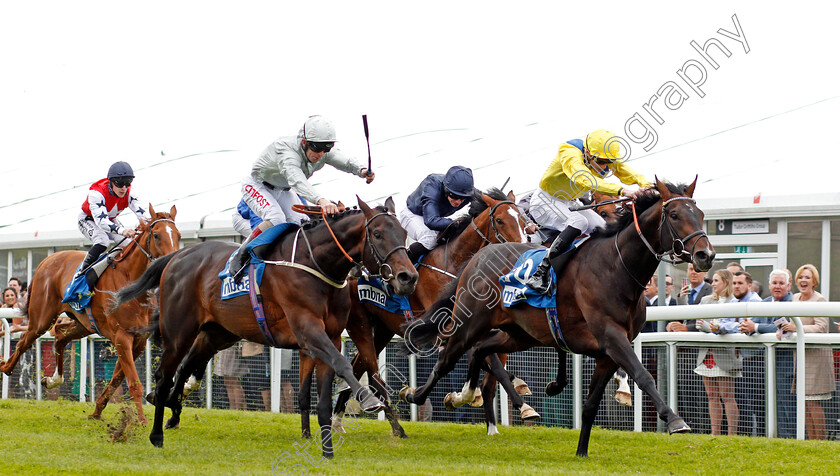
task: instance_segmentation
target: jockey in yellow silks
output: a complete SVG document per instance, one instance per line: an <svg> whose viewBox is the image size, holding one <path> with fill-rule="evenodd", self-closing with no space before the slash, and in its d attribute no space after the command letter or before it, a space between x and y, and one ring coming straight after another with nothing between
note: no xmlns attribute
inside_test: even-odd
<svg viewBox="0 0 840 476"><path fill-rule="evenodd" d="M561 232L551 245L550 249L527 284L537 292L548 293L550 288L549 275L550 260L566 250L578 236L605 225L605 220L592 209L574 211L569 208L578 204L574 201L591 191L634 198L639 190L629 190L621 185L604 180L611 172L624 185L637 185L644 189L651 185L650 181L620 160L620 138L606 130L600 129L590 133L583 139L571 140L560 145L558 152L541 178L539 188L531 198L530 213L539 225L556 229Z"/></svg>

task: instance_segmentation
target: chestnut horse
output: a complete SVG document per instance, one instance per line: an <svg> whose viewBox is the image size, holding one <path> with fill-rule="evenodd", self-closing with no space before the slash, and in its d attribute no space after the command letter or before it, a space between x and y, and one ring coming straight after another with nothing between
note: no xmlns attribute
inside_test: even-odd
<svg viewBox="0 0 840 476"><path fill-rule="evenodd" d="M419 278L417 288L410 298L412 312L419 315L436 300L440 290L453 279L473 255L486 244L509 242L525 242L523 231L524 220L515 203L513 192L506 194L492 187L487 193L474 196L470 204L468 215L457 221L441 234L447 237L447 241L429 252L418 266ZM405 438L406 434L399 423L398 415L390 404L388 393L379 373L378 356L395 334L403 335L399 327L407 321L403 314L393 313L367 302L359 302L357 281L351 281L352 305L347 325L348 334L358 349L358 353L353 361L354 376L359 379L366 371L371 386L385 405L385 413L395 436ZM300 367L301 383L299 389L299 402L302 421L302 437L310 437L309 420L309 408L312 367L317 364L310 358L302 354ZM352 392L348 389L340 393L334 409L333 426L342 432L341 421Z"/></svg>
<svg viewBox="0 0 840 476"><path fill-rule="evenodd" d="M148 334L142 331L148 326L150 311L146 296L108 313L109 293L120 289L139 277L152 260L177 250L180 245L180 233L174 223L176 208L172 206L169 213L157 213L150 204L150 223L141 223L135 236L97 282L90 304L94 325L87 316L73 311L68 304L62 303L65 289L85 255L84 251L63 251L50 255L37 267L29 289L28 309L29 325L9 361L0 366L0 371L10 375L21 355L31 347L35 340L49 330L60 314L65 313L75 319L70 323L56 326L56 339L54 345L56 356L55 375L42 379L49 389L63 383L63 363L65 346L72 340L96 333L108 338L117 348L118 358L111 381L96 401L96 407L90 418L99 418L113 392L128 378L130 394L137 407L139 422L147 424L142 407L142 386L134 362L144 348Z"/></svg>
<svg viewBox="0 0 840 476"><path fill-rule="evenodd" d="M322 450L325 457L333 457L330 423L333 371L349 383L365 411L378 412L383 404L354 378L350 364L333 345L345 327L350 306L346 278L352 267L376 269L383 278L390 281L398 295L407 295L414 290L418 276L405 251L405 233L394 214L393 200L389 198L383 207L371 208L359 198L359 210L350 210L306 224L294 231L279 236L260 253L265 263L260 295L266 323L262 329L255 316L254 307L248 295L221 300L221 282L217 276L236 247L232 243L210 242L201 243L166 256L153 264L140 279L117 294L115 304L119 305L159 286L158 331L162 341L163 354L155 374L157 387L151 397L155 404L155 415L150 441L157 447L163 446L163 426L164 406L180 410L180 399L186 381L192 375L200 376L201 368L216 351L230 346L242 339L282 348L304 348L329 365L331 370L319 384L319 424L322 430ZM254 270L249 267L249 281L253 282ZM252 252L252 263L257 260Z"/></svg>
<svg viewBox="0 0 840 476"><path fill-rule="evenodd" d="M431 309L430 316L449 311L451 319L419 319L405 331L407 344L416 349L436 343L442 325L454 321L455 327L427 383L416 390L408 389L401 392L401 398L410 403L423 403L438 379L447 374L465 351L475 346L470 364L469 379L460 398L470 402L477 386L480 362L487 355L525 350L534 346L551 346L594 357L596 363L584 409L577 456L587 456L591 430L606 385L618 367L623 367L654 403L660 418L667 423L669 433L690 431L689 427L664 401L655 386L655 382L636 356L630 343L640 331L645 321L644 285L654 273L661 259L672 262L689 261L698 269L706 270L711 267L715 253L703 229L703 214L691 198L697 181L688 186L677 186L657 181L655 190L648 190L637 198L632 210L603 232L597 232L581 246L558 277L556 304L558 332L553 332L545 310L521 304L506 308L501 305L502 289L496 277L511 270L521 254L535 246L511 244L487 246L476 255L460 274L457 286L450 286ZM565 386L565 372L558 385ZM524 267L534 264L526 260ZM611 290L605 296L603 289Z"/></svg>

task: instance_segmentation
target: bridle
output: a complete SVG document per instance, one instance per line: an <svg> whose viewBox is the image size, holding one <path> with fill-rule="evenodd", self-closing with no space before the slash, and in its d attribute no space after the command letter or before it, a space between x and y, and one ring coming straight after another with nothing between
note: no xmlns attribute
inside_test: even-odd
<svg viewBox="0 0 840 476"><path fill-rule="evenodd" d="M471 220L470 224L477 234L484 240L484 244L490 244L494 243L488 239L486 235L490 235L491 230L493 232L498 243L506 243L507 241L495 225L494 214L498 207L504 204L508 204L516 207L516 204L509 200L504 200L498 202L490 208L489 215L489 222L487 234L481 232L475 223L475 220Z"/></svg>
<svg viewBox="0 0 840 476"><path fill-rule="evenodd" d="M119 257L114 260L116 262L122 261L126 257L131 245L135 245L147 258L151 262L158 258L154 256L146 249L140 245L139 240L142 236L142 232L140 236L136 236L131 240L132 242L123 252ZM143 233L148 233L146 248L151 249L152 229L154 225L160 222L165 222L176 223L171 218L160 218L151 222Z"/></svg>
<svg viewBox="0 0 840 476"><path fill-rule="evenodd" d="M293 205L293 210L297 212L312 215L317 215L321 216L334 241L342 253L356 268L360 270L361 275L367 279L374 278L379 278L386 283L394 278L393 269L387 262L391 255L401 250L407 250L403 244L395 247L383 256L375 247L370 236L370 224L377 218L381 216L390 216L396 220L396 215L388 211L380 211L368 219L364 223L365 235L365 242L363 249L369 247L378 268L378 274L371 274L365 265L353 259L341 244L332 229L327 219L326 213L319 207L307 207L300 205ZM320 269L320 267L315 263L313 254L313 264ZM362 260L364 262L364 253Z"/></svg>
<svg viewBox="0 0 840 476"><path fill-rule="evenodd" d="M690 262L695 248L700 239L704 237L708 240L707 234L701 229L695 231L683 237L679 236L668 217L667 206L676 201L685 200L696 203L692 197L677 196L662 202L661 209L661 218L658 229L660 241L663 233L663 225L665 225L668 233L672 240L671 249L658 254L644 236L640 228L634 201L630 202L633 215L634 223L637 233L646 247L654 256L658 261L665 262L675 265ZM642 287L645 287L635 277L630 271L623 259L620 251L618 247L618 233L616 233L614 243L620 260L625 269L632 278ZM686 249L686 243L696 237L696 239L690 251Z"/></svg>

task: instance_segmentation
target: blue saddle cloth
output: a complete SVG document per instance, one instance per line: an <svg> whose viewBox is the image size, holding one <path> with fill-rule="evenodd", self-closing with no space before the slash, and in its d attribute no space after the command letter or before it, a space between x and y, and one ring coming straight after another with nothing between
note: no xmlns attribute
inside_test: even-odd
<svg viewBox="0 0 840 476"><path fill-rule="evenodd" d="M498 279L502 287L502 303L506 308L524 302L536 308L548 308L556 306L556 276L554 270L550 267L550 278L552 283L550 295L543 295L533 290L525 284L532 275L547 252L548 248L539 248L525 251L517 260L512 270Z"/></svg>
<svg viewBox="0 0 840 476"><path fill-rule="evenodd" d="M75 312L84 312L85 308L90 306L90 302L94 294L93 290L89 288L85 274L78 275L84 262L83 260L76 269L74 273L75 278L69 283L65 289L64 296L61 303L67 303ZM102 253L96 261L98 263L107 258L108 253Z"/></svg>
<svg viewBox="0 0 840 476"><path fill-rule="evenodd" d="M407 296L401 296L394 294L392 289L379 278L366 279L361 276L358 280L358 293L360 301L371 303L389 312L400 314L410 310L409 300Z"/></svg>
<svg viewBox="0 0 840 476"><path fill-rule="evenodd" d="M264 261L256 256L254 248L271 243L276 239L290 230L299 226L293 223L284 223L273 226L266 230L258 236L246 246L246 250L251 256L250 264L256 266L255 273L258 287L261 283L263 274L265 267ZM235 283L231 275L229 268L231 259L236 252L236 249L228 259L225 264L224 268L218 275L219 279L222 280L221 295L221 300L226 300L239 296L248 294L250 289L250 279L247 272L239 284Z"/></svg>

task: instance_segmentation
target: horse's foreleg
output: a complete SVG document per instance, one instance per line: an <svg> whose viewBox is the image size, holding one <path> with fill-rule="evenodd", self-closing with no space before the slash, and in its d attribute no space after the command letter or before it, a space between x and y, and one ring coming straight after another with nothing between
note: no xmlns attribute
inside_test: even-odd
<svg viewBox="0 0 840 476"><path fill-rule="evenodd" d="M331 423L332 409L332 387L334 372L327 364L321 361L315 361L316 377L318 389L318 395L317 412L319 428L318 441L320 441L324 458L333 458L334 451L332 438L333 430ZM342 446L340 436L338 447Z"/></svg>
<svg viewBox="0 0 840 476"><path fill-rule="evenodd" d="M301 349L300 354L299 383L298 398L301 421L301 437L307 439L311 438L310 420L311 406L311 393L312 373L316 366L315 360L306 352Z"/></svg>
<svg viewBox="0 0 840 476"><path fill-rule="evenodd" d="M588 457L588 446L592 427L607 384L611 378L618 365L606 356L596 360L596 367L591 379L587 398L584 404L582 415L582 425L576 455L580 457Z"/></svg>
<svg viewBox="0 0 840 476"><path fill-rule="evenodd" d="M557 349L558 364L556 377L555 381L551 382L546 386L545 393L549 396L554 396L559 395L566 386L568 382L567 379L567 365L566 352Z"/></svg>
<svg viewBox="0 0 840 476"><path fill-rule="evenodd" d="M666 403L656 388L654 379L635 354L628 340L621 330L607 328L607 336L609 343L607 347L607 354L632 377L634 381L652 400L660 419L666 422L669 433L688 432L690 428Z"/></svg>
<svg viewBox="0 0 840 476"><path fill-rule="evenodd" d="M103 390L102 394L97 398L94 412L88 416L88 418L95 419L100 419L102 411L103 411L116 389L120 387L125 379L125 375L122 369L121 362L118 360L115 365L112 376L107 386Z"/></svg>
<svg viewBox="0 0 840 476"><path fill-rule="evenodd" d="M142 386L134 362L134 357L135 337L132 335L120 329L116 333L111 340L117 348L118 358L118 362L128 382L129 392L135 404L139 421L142 425L146 425L147 421L142 406L143 397L142 392ZM145 338L141 339L145 342Z"/></svg>

